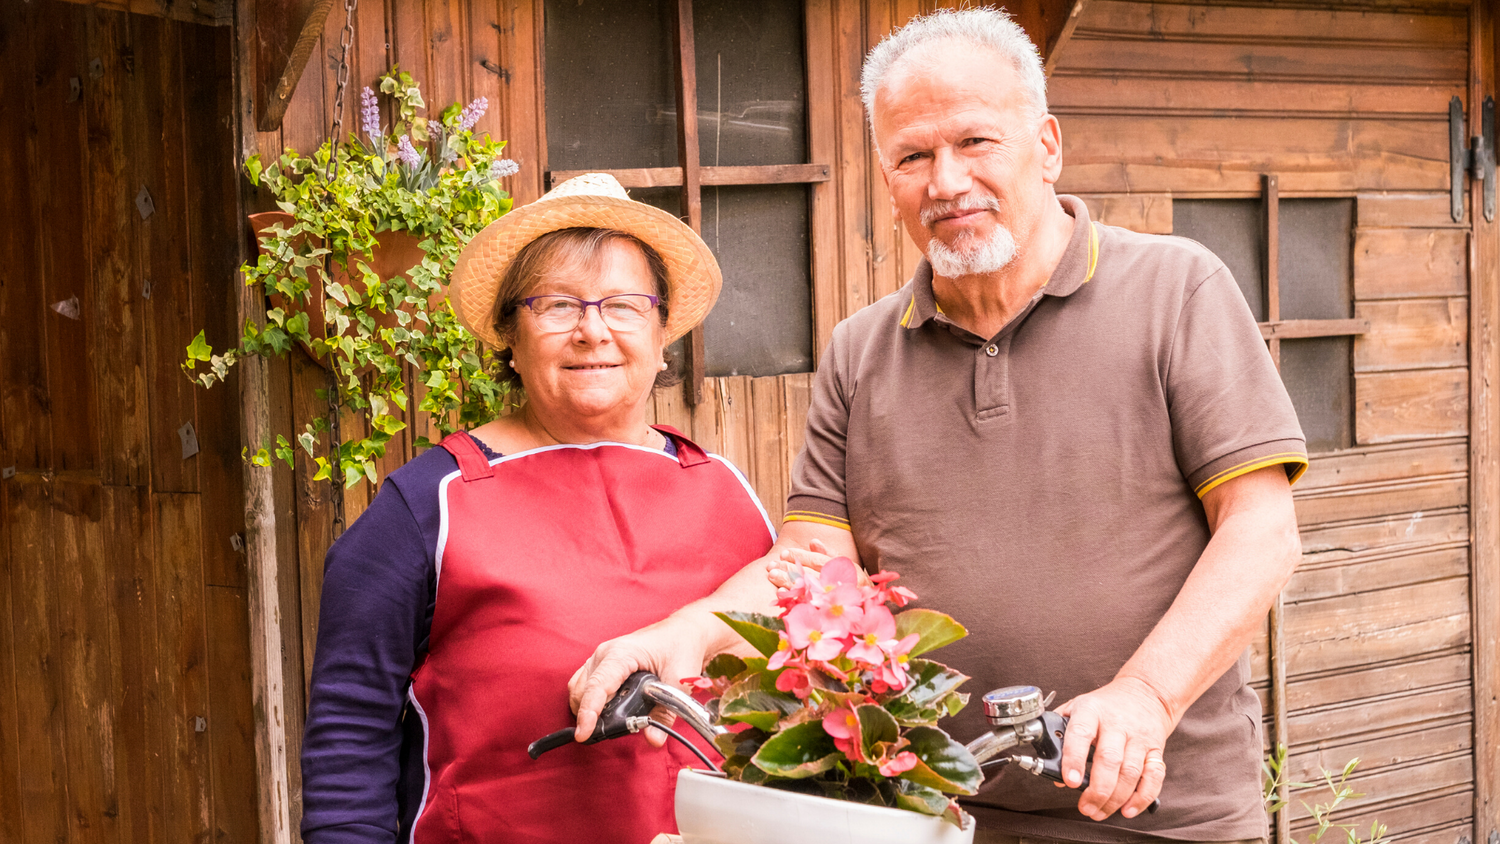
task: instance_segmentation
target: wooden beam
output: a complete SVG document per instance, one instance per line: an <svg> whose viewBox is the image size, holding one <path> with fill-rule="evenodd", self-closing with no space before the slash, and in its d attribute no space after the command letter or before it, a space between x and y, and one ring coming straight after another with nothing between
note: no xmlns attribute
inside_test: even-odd
<svg viewBox="0 0 1500 844"><path fill-rule="evenodd" d="M755 166L709 166L700 168L700 186L733 186L814 183L827 181L831 178L829 166L818 164L787 164ZM625 188L681 187L684 183L682 167L611 169L553 171L547 174L549 188L575 177L590 173L603 173L613 176Z"/></svg>
<svg viewBox="0 0 1500 844"><path fill-rule="evenodd" d="M102 9L131 13L209 26L228 26L234 22L234 0L195 0L187 3L170 0L61 0L67 2Z"/></svg>
<svg viewBox="0 0 1500 844"><path fill-rule="evenodd" d="M1279 181L1275 174L1264 174L1262 178L1266 252L1265 269L1267 319L1270 324L1280 323L1279 292ZM1268 340L1270 355L1278 371L1281 365L1280 340L1274 332ZM1287 841L1283 836L1280 841Z"/></svg>
<svg viewBox="0 0 1500 844"><path fill-rule="evenodd" d="M261 0L255 4L254 27L256 47L256 75L257 128L264 133L278 129L308 60L321 35L334 0Z"/></svg>
<svg viewBox="0 0 1500 844"><path fill-rule="evenodd" d="M1086 0L1051 0L1044 5L1057 10L1067 7L1066 15L1060 22L1056 22L1056 15L1046 21L1049 25L1048 41L1042 43L1045 73L1050 76L1061 53L1072 36L1082 15ZM1056 26L1055 32L1051 27Z"/></svg>
<svg viewBox="0 0 1500 844"><path fill-rule="evenodd" d="M276 509L270 468L245 465L243 480L252 698L260 844L291 844L293 837L290 821L290 795L282 650L299 644L286 641L279 610ZM257 147L254 124L257 51L254 10L250 2L240 2L236 9L234 61L236 84L235 130L242 158ZM239 375L242 443L247 447L271 440L269 369L265 360L253 355L242 362ZM221 281L236 288L237 325L250 318L261 324L265 312L263 295L233 278ZM254 251L241 226L238 253L242 260ZM247 207L243 194L236 197L236 205L243 213ZM233 181L238 191L245 182L237 178Z"/></svg>
<svg viewBox="0 0 1500 844"><path fill-rule="evenodd" d="M1469 243L1469 419L1470 449L1471 603L1474 721L1474 828L1471 840L1477 844L1494 842L1500 829L1500 410L1497 406L1500 360L1500 224L1485 221L1479 184L1471 181L1469 217L1473 227ZM1497 19L1493 4L1475 2L1470 12L1470 77L1468 107L1470 126L1480 126L1482 99L1496 93L1497 71Z"/></svg>
<svg viewBox="0 0 1500 844"><path fill-rule="evenodd" d="M1294 339L1361 335L1369 332L1371 328L1369 319L1312 319L1310 320L1281 320L1258 323L1263 339Z"/></svg>
<svg viewBox="0 0 1500 844"><path fill-rule="evenodd" d="M692 0L677 0L677 25L674 29L674 48L676 62L677 136L680 169L682 174L681 207L687 222L694 231L701 234L702 213L700 155L697 116L696 68ZM688 404L695 407L702 401L705 370L703 331L701 325L692 330L686 339L689 369L684 386Z"/></svg>

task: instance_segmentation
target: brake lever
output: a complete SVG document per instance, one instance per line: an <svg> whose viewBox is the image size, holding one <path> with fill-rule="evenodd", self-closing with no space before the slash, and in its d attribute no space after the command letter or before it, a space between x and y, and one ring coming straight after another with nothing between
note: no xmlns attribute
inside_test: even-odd
<svg viewBox="0 0 1500 844"><path fill-rule="evenodd" d="M647 697L646 691L649 684L656 679L654 674L644 670L633 673L621 686L617 693L602 709L593 732L582 744L593 744L637 732L649 723L649 714L657 704ZM529 757L534 760L544 753L573 742L574 730L566 728L547 735L531 743L527 750Z"/></svg>

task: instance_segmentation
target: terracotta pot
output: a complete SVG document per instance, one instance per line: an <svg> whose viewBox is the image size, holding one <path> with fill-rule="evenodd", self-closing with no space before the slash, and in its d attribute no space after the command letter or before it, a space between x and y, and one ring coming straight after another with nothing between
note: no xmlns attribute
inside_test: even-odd
<svg viewBox="0 0 1500 844"><path fill-rule="evenodd" d="M675 814L683 844L971 844L976 827L972 817L963 830L939 818L902 810L813 796L742 783L685 768L678 775L675 802Z"/></svg>
<svg viewBox="0 0 1500 844"><path fill-rule="evenodd" d="M410 271L426 256L419 245L420 239L406 232L389 231L380 234L371 259L365 262L384 279L403 273L410 278ZM322 272L315 268L308 268L308 279L311 285L306 304L294 303L278 292L268 290L267 294L273 307L284 308L289 314L301 311L307 312L310 333L327 339L330 328L325 321L325 296ZM261 232L277 224L290 227L295 221L294 216L279 210L248 215L250 226L258 241ZM375 322L382 328L395 328L399 323L395 313L375 313ZM343 285L350 284L350 277L343 267L336 264L333 272L335 281ZM440 306L446 292L440 291L429 296L429 309ZM327 369L331 363L325 358L317 358L306 343L302 343L304 350ZM412 311L408 304L403 310Z"/></svg>

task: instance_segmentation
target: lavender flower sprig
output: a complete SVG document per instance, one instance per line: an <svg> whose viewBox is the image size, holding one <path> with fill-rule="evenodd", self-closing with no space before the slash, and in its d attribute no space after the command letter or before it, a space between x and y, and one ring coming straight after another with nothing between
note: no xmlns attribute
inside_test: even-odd
<svg viewBox="0 0 1500 844"><path fill-rule="evenodd" d="M486 97L481 96L468 104L460 113L457 132L470 131L487 110L488 102Z"/></svg>
<svg viewBox="0 0 1500 844"><path fill-rule="evenodd" d="M420 162L420 155L413 145L409 136L403 135L399 140L397 146L397 156L403 163L412 168L419 166Z"/></svg>
<svg viewBox="0 0 1500 844"><path fill-rule="evenodd" d="M373 143L378 143L378 139L382 136L378 102L374 91L366 85L361 92L361 125L366 136Z"/></svg>
<svg viewBox="0 0 1500 844"><path fill-rule="evenodd" d="M502 178L514 175L519 172L520 167L517 162L509 159L497 159L491 162L489 173L489 178L493 180Z"/></svg>

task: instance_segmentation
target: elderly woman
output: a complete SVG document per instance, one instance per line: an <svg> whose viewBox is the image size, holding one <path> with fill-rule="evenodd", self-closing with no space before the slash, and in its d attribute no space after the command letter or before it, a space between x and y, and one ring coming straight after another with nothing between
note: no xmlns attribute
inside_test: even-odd
<svg viewBox="0 0 1500 844"><path fill-rule="evenodd" d="M672 790L676 771L693 758L676 744L660 752L637 740L567 747L532 762L526 744L570 722L567 680L598 643L635 629L703 596L770 547L774 535L763 510L737 469L669 428L647 425L652 387L670 381L665 347L703 319L721 282L712 256L695 234L672 215L628 199L613 178L593 174L569 181L531 205L511 212L474 238L459 261L449 294L464 325L497 350L526 401L516 412L444 441L391 474L370 507L328 552L303 756L303 835L306 842L647 842L655 833L673 831Z"/></svg>

